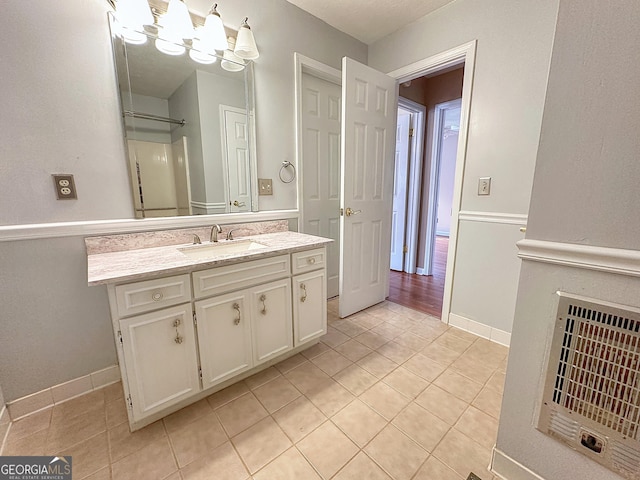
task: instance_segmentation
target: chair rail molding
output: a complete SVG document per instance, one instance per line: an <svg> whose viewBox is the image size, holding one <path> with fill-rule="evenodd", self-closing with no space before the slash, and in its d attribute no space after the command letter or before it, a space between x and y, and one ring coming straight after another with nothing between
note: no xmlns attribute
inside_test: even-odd
<svg viewBox="0 0 640 480"><path fill-rule="evenodd" d="M279 210L259 212L248 212L228 214L203 215L138 219L123 219L88 221L81 221L50 223L0 226L0 242L36 239L127 233L195 227L206 226L214 224L243 223L278 220L298 219L300 213L296 210Z"/></svg>
<svg viewBox="0 0 640 480"><path fill-rule="evenodd" d="M623 275L640 277L640 251L606 247L575 244L529 239L525 239L516 243L519 250L518 255L522 260L540 262Z"/></svg>

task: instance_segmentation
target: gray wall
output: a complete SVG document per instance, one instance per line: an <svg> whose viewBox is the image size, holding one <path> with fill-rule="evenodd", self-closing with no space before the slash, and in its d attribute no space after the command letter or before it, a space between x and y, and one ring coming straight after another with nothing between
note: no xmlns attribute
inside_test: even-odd
<svg viewBox="0 0 640 480"><path fill-rule="evenodd" d="M126 218L133 218L111 47L104 0L69 0L61 2L6 0L0 18L0 56L5 67L0 76L0 86L3 92L0 122L0 225ZM86 287L85 249L81 237L66 238L0 242L0 305L0 323L8 329L0 337L0 381L7 402L116 363L105 287ZM294 50L338 68L344 54L366 63L368 47L282 0L261 1L237 0L221 9L224 21L235 27L248 14L262 54L255 67L256 82L259 177L275 178L283 158L294 159ZM56 202L50 173L74 173L80 199L73 202ZM296 207L295 185L286 188L274 181L274 196L261 204L261 210ZM210 1L192 0L189 6L205 14L211 6Z"/></svg>
<svg viewBox="0 0 640 480"><path fill-rule="evenodd" d="M468 42L477 39L476 63L462 198L462 210L470 213L487 212L494 214L527 214L543 109L558 4L558 0L493 0L489 1L457 0L373 44L369 51L369 64L375 68L388 72ZM455 268L451 312L485 325L510 332L515 304L515 295L520 263L516 256L514 243L523 237L518 225L463 220L460 226L457 248L458 261ZM490 196L477 197L478 177L492 176L492 192ZM496 245L508 247L499 249Z"/></svg>
<svg viewBox="0 0 640 480"><path fill-rule="evenodd" d="M637 80L640 76L640 63L636 48L640 41L640 4L632 0L612 4L595 0L561 0L533 188L527 238L626 249L636 253L640 246L640 221L637 214L640 196L637 183L640 176L640 109L640 91ZM523 262L497 447L518 462L547 479L561 480L578 478L586 480L616 479L620 477L537 431L533 427L542 391L542 377L555 318L556 289L612 302L639 307L640 278L532 262Z"/></svg>

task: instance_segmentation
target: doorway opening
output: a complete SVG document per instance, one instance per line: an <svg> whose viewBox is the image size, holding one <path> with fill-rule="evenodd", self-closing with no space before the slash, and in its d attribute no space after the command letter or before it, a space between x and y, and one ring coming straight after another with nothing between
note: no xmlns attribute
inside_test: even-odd
<svg viewBox="0 0 640 480"><path fill-rule="evenodd" d="M353 195L338 194L341 215L339 219L340 228L336 237L340 238L340 246L327 254L339 256L339 270L335 272L334 278L338 283L338 292L340 296L340 316L343 316L342 305L344 299L353 300L357 297L363 297L358 288L346 289L345 285L353 285L352 279L347 279L343 272L359 272L360 282L356 287L366 284L385 287L378 292L388 296L391 291L390 266L393 169L394 164L382 160L393 157L393 136L386 144L389 148L379 155L373 155L371 164L363 163L363 159L345 150L345 144L352 147L342 129L340 134L328 132L331 143L341 137L340 173L336 176L335 161L308 161L304 153L306 144L325 137L303 119L304 115L311 115L319 109L305 107L305 94L311 105L318 105L317 100L322 97L314 88L304 90L305 74L339 85L343 84L343 98L355 99L355 109L367 105L363 95L368 91L361 78L353 79L344 68L349 59L343 59L343 75L353 83L342 82L341 71L295 53L296 112L296 157L299 169L297 178L299 217L299 230L306 233L322 231L321 225L335 224L335 209L331 207L332 215L323 214L323 218L314 218L312 203L317 199L317 188L323 184L330 187L339 183L343 190L346 185L362 187L364 176L352 175L349 181L345 181L344 168L353 166L354 159L360 161L359 172L373 172L376 180L385 179L384 183L370 188L382 202L374 208L360 206ZM386 84L389 78L400 84L411 82L422 78L427 79L458 70L463 70L464 78L461 95L461 115L451 211L451 226L448 244L440 242L442 248L436 248L434 239L430 248L424 247L423 251L416 254L415 274L419 268L425 269L424 264L420 265L423 252L429 251L446 251L444 283L440 316L443 322L448 323L454 274L465 159L475 59L476 41L467 43L389 72L383 83L380 73L364 65L352 67L367 71L366 75L376 76L384 86L370 90L379 96L370 100L376 105L381 105L381 100L396 97L393 87ZM366 243L359 237L362 250L355 249L342 231L346 216L351 224L363 225L369 212L385 211L382 220L376 223L377 241ZM420 163L422 174L413 176L419 179L418 185L409 198L418 202L416 231L426 229L429 222L423 218L428 210L422 207L429 197L420 191L424 187L427 168ZM363 119L346 129L354 140L353 131L360 132L369 126L370 116ZM358 261L359 254L368 249L378 253L365 261ZM357 307L361 309L381 301L376 293L376 299L360 301ZM349 109L344 105L335 109L337 102L333 101L329 112L343 112ZM391 113L395 123L395 107L388 104L382 111ZM375 129L378 133L394 131L390 125ZM330 120L337 120L342 126L344 119L341 115L332 115ZM372 146L373 150L385 144L381 139ZM433 131L427 124L425 138ZM421 143L423 151L427 151L426 140ZM321 181L308 183L310 176ZM420 247L416 241L414 248L417 253ZM335 203L335 189L330 196ZM376 278L374 283L361 281ZM434 270L438 260L431 261ZM356 139L368 139L367 135L361 136ZM375 267L376 271L375 277L370 270ZM345 253L345 245L352 251ZM389 167L389 173L380 174ZM361 147L356 154L365 152ZM422 275L415 275L419 278L429 278ZM364 144L356 142L356 147ZM409 191L412 184L409 179ZM349 205L345 203L347 196ZM442 98L439 103L447 100Z"/></svg>
<svg viewBox="0 0 640 480"><path fill-rule="evenodd" d="M391 256L389 300L440 318L442 314L449 237L452 218L457 150L459 140L462 90L464 77L464 63L443 71L439 71L402 83L399 88L399 99L394 198L393 246ZM426 112L426 121L419 122L421 112Z"/></svg>

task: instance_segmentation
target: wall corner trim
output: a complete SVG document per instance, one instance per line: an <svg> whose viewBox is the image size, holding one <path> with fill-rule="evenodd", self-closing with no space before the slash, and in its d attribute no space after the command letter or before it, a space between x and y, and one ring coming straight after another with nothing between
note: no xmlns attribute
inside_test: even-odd
<svg viewBox="0 0 640 480"><path fill-rule="evenodd" d="M515 480L545 480L545 479L512 458L494 446L491 460L490 471L502 479Z"/></svg>
<svg viewBox="0 0 640 480"><path fill-rule="evenodd" d="M614 248L527 239L516 242L519 250L518 255L522 260L540 262L623 275L640 277L640 251Z"/></svg>

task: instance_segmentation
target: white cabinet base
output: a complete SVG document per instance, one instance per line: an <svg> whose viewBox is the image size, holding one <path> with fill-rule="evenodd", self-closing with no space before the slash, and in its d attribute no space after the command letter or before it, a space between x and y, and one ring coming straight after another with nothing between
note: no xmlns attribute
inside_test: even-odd
<svg viewBox="0 0 640 480"><path fill-rule="evenodd" d="M216 385L213 387L204 390L192 396L165 409L159 413L150 415L139 421L130 421L130 429L132 432L140 429L181 409L213 394L221 390L272 366L317 344L319 341L315 339L286 352L263 363ZM123 385L125 392L125 399L128 394L126 383L123 378ZM128 408L129 413L132 410Z"/></svg>

